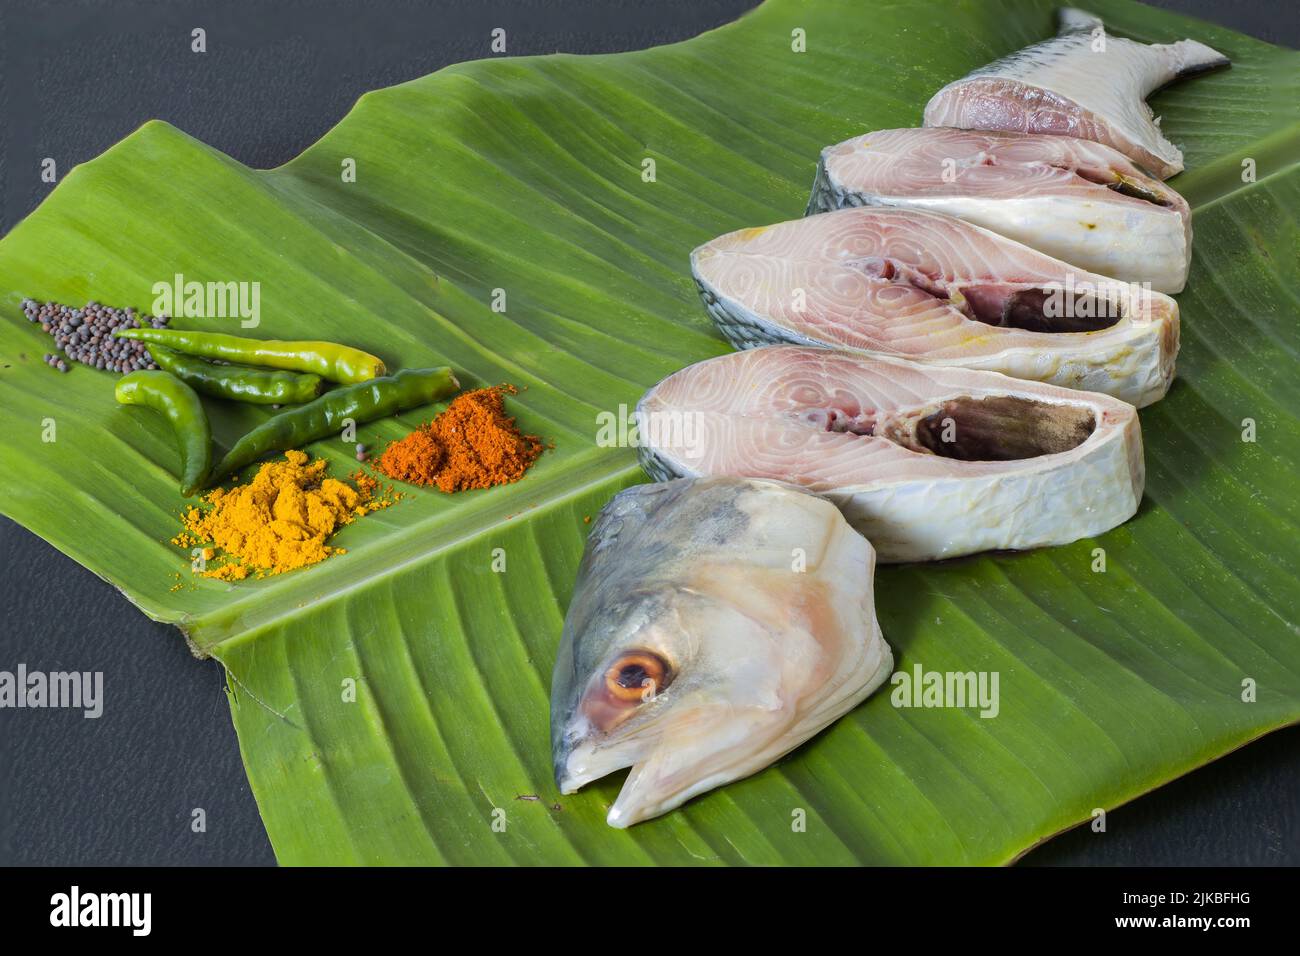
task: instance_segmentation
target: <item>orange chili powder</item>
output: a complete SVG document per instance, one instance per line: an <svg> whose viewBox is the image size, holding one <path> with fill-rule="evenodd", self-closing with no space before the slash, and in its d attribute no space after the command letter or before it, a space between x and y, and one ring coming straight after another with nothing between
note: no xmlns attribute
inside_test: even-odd
<svg viewBox="0 0 1300 956"><path fill-rule="evenodd" d="M419 485L436 485L443 493L482 488L518 481L544 449L539 437L520 433L514 419L506 414L504 403L506 394L515 394L518 389L508 384L464 393L453 400L443 413L403 438L390 443L374 465L387 477Z"/></svg>

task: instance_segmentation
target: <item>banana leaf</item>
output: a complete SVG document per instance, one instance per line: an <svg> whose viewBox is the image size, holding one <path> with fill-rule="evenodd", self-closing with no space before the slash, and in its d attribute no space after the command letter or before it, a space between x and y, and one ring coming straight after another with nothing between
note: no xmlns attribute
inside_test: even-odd
<svg viewBox="0 0 1300 956"><path fill-rule="evenodd" d="M986 2L771 0L740 21L681 44L630 54L473 61L364 97L334 129L290 164L267 172L248 169L163 122L152 122L74 171L0 245L0 509L121 589L148 616L178 625L195 651L225 665L232 716L253 791L282 864L1006 863L1040 842L1300 717L1300 495L1298 259L1300 55L1209 25L1118 0L1092 4L1114 32L1153 43L1192 36L1230 55L1233 68L1166 89L1152 103L1190 170L1173 182L1195 207L1195 263L1182 305L1183 351L1170 397L1142 412L1149 484L1138 516L1104 536L1056 549L880 570L875 594L901 669L998 672L1001 712L893 707L887 689L777 765L626 832L602 822L620 779L560 798L548 762L549 674L589 520L617 489L642 480L632 448L598 440L602 413L620 415L652 384L685 364L727 351L698 304L685 261L690 248L722 232L800 215L820 148L872 128L917 125L926 98L943 83L1054 31L1048 0ZM186 279L261 282L261 336L345 340L402 367L451 363L469 385L512 381L520 425L555 445L519 484L454 496L422 491L341 531L342 554L308 570L231 584L190 576L187 555L169 543L180 511L171 438L157 422L114 406L112 376L80 367L61 377L40 361L51 342L19 312L22 297L149 307L153 282ZM267 411L214 404L214 435L226 446ZM362 429L361 440L378 446L430 416L427 408ZM329 440L310 447L342 474L356 467L349 445Z"/></svg>

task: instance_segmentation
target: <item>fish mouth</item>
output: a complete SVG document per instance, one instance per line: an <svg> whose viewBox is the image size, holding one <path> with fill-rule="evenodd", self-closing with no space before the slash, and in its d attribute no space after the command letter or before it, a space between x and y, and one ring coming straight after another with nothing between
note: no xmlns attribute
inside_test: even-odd
<svg viewBox="0 0 1300 956"><path fill-rule="evenodd" d="M589 784L616 772L633 766L642 756L643 748L617 744L601 746L588 739L580 739L573 745L556 753L555 772L556 782L561 794L572 794Z"/></svg>
<svg viewBox="0 0 1300 956"><path fill-rule="evenodd" d="M654 809L661 801L644 791L644 771L655 748L655 742L632 739L602 744L588 739L580 739L567 749L557 752L555 766L557 787L562 795L572 794L589 784L625 769L631 770L616 800L607 812L606 823L612 827L625 828L636 822L657 815L664 810Z"/></svg>
<svg viewBox="0 0 1300 956"><path fill-rule="evenodd" d="M615 740L565 734L572 743L556 749L555 764L557 786L562 794L569 795L589 784L624 769L631 769L618 795L606 814L607 825L621 829L666 813L698 795L765 765L761 745L757 755L736 747L755 738L765 744L769 736L762 718L746 720L739 714L721 723L709 720L710 734L698 735L699 724L693 720L697 734L685 736L645 728L646 732Z"/></svg>
<svg viewBox="0 0 1300 956"><path fill-rule="evenodd" d="M577 749L570 757L578 757L557 770L557 782L562 794L572 794L588 784L621 770L631 769L617 797L606 813L606 823L611 827L624 829L634 824L666 813L696 794L716 785L711 778L684 786L680 780L673 780L661 773L661 762L652 757L642 760L619 755L584 753Z"/></svg>

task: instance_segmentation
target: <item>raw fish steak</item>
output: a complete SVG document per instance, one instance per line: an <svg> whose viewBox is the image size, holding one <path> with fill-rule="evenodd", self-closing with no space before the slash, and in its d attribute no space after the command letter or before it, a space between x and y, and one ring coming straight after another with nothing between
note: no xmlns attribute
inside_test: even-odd
<svg viewBox="0 0 1300 956"><path fill-rule="evenodd" d="M731 475L789 481L836 502L852 525L872 542L881 561L900 562L953 557L989 549L1019 549L1062 544L1104 532L1133 516L1143 493L1144 469L1140 424L1134 407L1108 396L1018 380L990 372L929 366L810 347L775 346L728 354L683 369L650 389L636 410L641 462L652 477Z"/></svg>
<svg viewBox="0 0 1300 956"><path fill-rule="evenodd" d="M632 768L606 819L621 828L666 812L698 794L759 771L848 712L886 680L894 664L877 622L873 599L874 551L829 502L784 484L743 479L707 478L642 485L621 492L603 509L588 538L554 670L551 703L554 768L561 793L570 793L619 769Z"/></svg>
<svg viewBox="0 0 1300 956"><path fill-rule="evenodd" d="M846 207L884 206L920 209L956 216L1084 269L1125 281L1149 283L1156 291L1172 293L1183 289L1191 257L1192 220L1188 204L1177 192L1145 174L1114 148L1068 136L935 128L880 130L827 148L822 152L808 210L812 214Z"/></svg>
<svg viewBox="0 0 1300 956"><path fill-rule="evenodd" d="M1173 377L1179 337L1178 307L1171 297L1076 268L999 235L952 217L918 210L866 207L839 210L770 226L739 230L705 244L691 253L692 270L707 310L724 336L739 348L782 342L828 346L934 364L997 371L1017 377L1110 394L1142 407L1164 396Z"/></svg>
<svg viewBox="0 0 1300 956"><path fill-rule="evenodd" d="M1003 130L1068 135L1112 146L1159 178L1166 179L1183 169L1182 152L1164 137L1145 100L1149 94L1173 81L1230 64L1226 57L1205 45L1187 38L1171 44L1146 44L1105 34L1101 19L1082 11L1064 7L1060 12L1060 35L1012 54L945 86L931 98L924 111L924 126Z"/></svg>

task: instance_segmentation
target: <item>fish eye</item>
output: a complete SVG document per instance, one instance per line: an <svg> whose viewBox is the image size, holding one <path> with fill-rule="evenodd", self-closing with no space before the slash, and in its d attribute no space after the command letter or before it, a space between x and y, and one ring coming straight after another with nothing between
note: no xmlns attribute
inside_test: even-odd
<svg viewBox="0 0 1300 956"><path fill-rule="evenodd" d="M605 675L605 687L610 696L616 700L630 702L651 699L666 688L671 680L671 669L663 657L648 651L638 650L625 653L612 663Z"/></svg>

